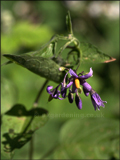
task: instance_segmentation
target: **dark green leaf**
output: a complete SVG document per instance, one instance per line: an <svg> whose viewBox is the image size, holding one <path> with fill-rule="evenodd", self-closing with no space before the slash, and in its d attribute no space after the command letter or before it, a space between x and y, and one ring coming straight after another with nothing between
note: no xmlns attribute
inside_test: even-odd
<svg viewBox="0 0 120 160"><path fill-rule="evenodd" d="M15 149L19 149L25 145L31 138L33 134L37 129L41 127L46 123L48 119L47 114L48 113L45 109L41 108L34 108L28 111L26 110L25 106L24 106L20 104L16 104L8 111L2 116L2 125L1 129L2 131L1 135L2 151L2 155L8 159L12 158L11 157L11 153L13 156Z"/></svg>
<svg viewBox="0 0 120 160"><path fill-rule="evenodd" d="M98 48L93 45L89 43L84 42L80 42L80 48L82 52L82 62L85 63L90 63L88 62L96 63L106 63L111 62L116 60L116 59L98 50Z"/></svg>
<svg viewBox="0 0 120 160"><path fill-rule="evenodd" d="M37 74L43 77L58 83L59 82L61 82L63 78L65 73L60 71L59 72L59 68L60 66L52 60L51 59L38 56L32 56L25 54L19 55L15 55L6 54L2 55L14 62L22 66L35 73L36 74Z"/></svg>

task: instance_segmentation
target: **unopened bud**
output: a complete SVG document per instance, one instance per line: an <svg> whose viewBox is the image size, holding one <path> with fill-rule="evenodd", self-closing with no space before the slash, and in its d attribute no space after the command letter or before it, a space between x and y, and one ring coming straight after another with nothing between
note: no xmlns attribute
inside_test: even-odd
<svg viewBox="0 0 120 160"><path fill-rule="evenodd" d="M64 67L59 67L59 71L63 71L67 68Z"/></svg>
<svg viewBox="0 0 120 160"><path fill-rule="evenodd" d="M78 91L81 95L82 92L82 89L83 88L79 87L78 90Z"/></svg>

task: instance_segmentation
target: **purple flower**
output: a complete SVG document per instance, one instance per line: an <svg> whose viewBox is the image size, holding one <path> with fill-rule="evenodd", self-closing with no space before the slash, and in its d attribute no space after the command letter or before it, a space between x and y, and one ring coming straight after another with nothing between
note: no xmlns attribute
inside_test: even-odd
<svg viewBox="0 0 120 160"><path fill-rule="evenodd" d="M47 91L50 95L48 102L54 98L55 99L64 100L67 96L69 101L71 103L73 103L74 96L73 96L75 92L75 102L78 108L78 109L82 109L82 101L80 97L79 93L81 94L82 93L82 89L81 86L83 87L83 91L86 96L88 96L90 92L92 103L96 111L96 108L100 109L100 106L103 106L104 108L104 103L108 103L106 101L102 101L100 97L92 88L86 81L86 79L90 78L93 74L93 72L92 68L90 68L90 72L87 74L83 75L83 72L82 72L77 75L77 74L74 70L70 69L69 70L66 74L63 80L56 88L52 89L53 87L54 86L49 86L47 87ZM70 78L67 78L68 73L70 74ZM69 91L68 96L67 93L67 89L69 89ZM61 85L61 89L59 91L58 89ZM62 98L60 98L60 96L61 94Z"/></svg>
<svg viewBox="0 0 120 160"><path fill-rule="evenodd" d="M51 101L54 97L54 99L58 99L62 100L63 99L59 97L60 93L59 89L58 91L59 84L55 89L51 90L53 87L54 86L47 86L47 90L46 88L47 92L51 95L50 96L48 101Z"/></svg>
<svg viewBox="0 0 120 160"><path fill-rule="evenodd" d="M100 106L104 107L104 103L108 103L106 101L102 101L99 95L92 89L91 89L90 93L93 106L94 106L95 110L98 108L99 111L100 107Z"/></svg>
<svg viewBox="0 0 120 160"><path fill-rule="evenodd" d="M90 72L89 73L85 75L79 76L71 69L70 68L69 72L71 76L71 80L69 84L68 83L67 88L71 86L73 83L73 87L72 92L75 93L76 91L76 89L80 88L80 84L81 85L83 86L83 90L86 96L88 96L88 94L90 91L92 87L86 82L86 78L87 79L93 75L93 71L91 67L90 69Z"/></svg>

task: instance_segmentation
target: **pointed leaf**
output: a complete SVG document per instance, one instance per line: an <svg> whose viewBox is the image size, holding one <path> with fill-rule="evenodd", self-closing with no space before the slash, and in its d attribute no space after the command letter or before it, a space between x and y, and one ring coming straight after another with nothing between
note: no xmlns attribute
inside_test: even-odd
<svg viewBox="0 0 120 160"><path fill-rule="evenodd" d="M40 57L36 56L32 56L25 54L19 55L15 55L6 54L2 55L14 62L26 68L32 72L34 72L34 73L39 75L43 77L58 83L61 82L65 74L64 72L59 71L59 68L60 66L52 60L48 58Z"/></svg>
<svg viewBox="0 0 120 160"><path fill-rule="evenodd" d="M88 62L97 63L106 63L111 62L116 60L116 59L100 51L99 50L98 48L93 45L89 43L84 42L80 42L80 48L82 52L82 63L90 63Z"/></svg>

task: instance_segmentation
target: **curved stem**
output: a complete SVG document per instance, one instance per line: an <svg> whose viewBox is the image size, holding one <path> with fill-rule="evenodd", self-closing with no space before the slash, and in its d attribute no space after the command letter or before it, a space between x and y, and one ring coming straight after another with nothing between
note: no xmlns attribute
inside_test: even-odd
<svg viewBox="0 0 120 160"><path fill-rule="evenodd" d="M60 56L60 55L65 48L71 43L74 41L74 37L73 39L69 41L62 47L60 49L58 52L58 56Z"/></svg>
<svg viewBox="0 0 120 160"><path fill-rule="evenodd" d="M34 102L33 107L37 107L38 106L38 102L43 90L44 90L45 87L49 80L47 79L42 86L42 87L38 93L38 94Z"/></svg>
<svg viewBox="0 0 120 160"><path fill-rule="evenodd" d="M79 58L79 62L77 67L76 70L76 72L79 67L81 63L80 63L82 59L82 52L80 48L80 44L79 40L75 38L75 41L74 42L76 50L79 52L80 57Z"/></svg>

